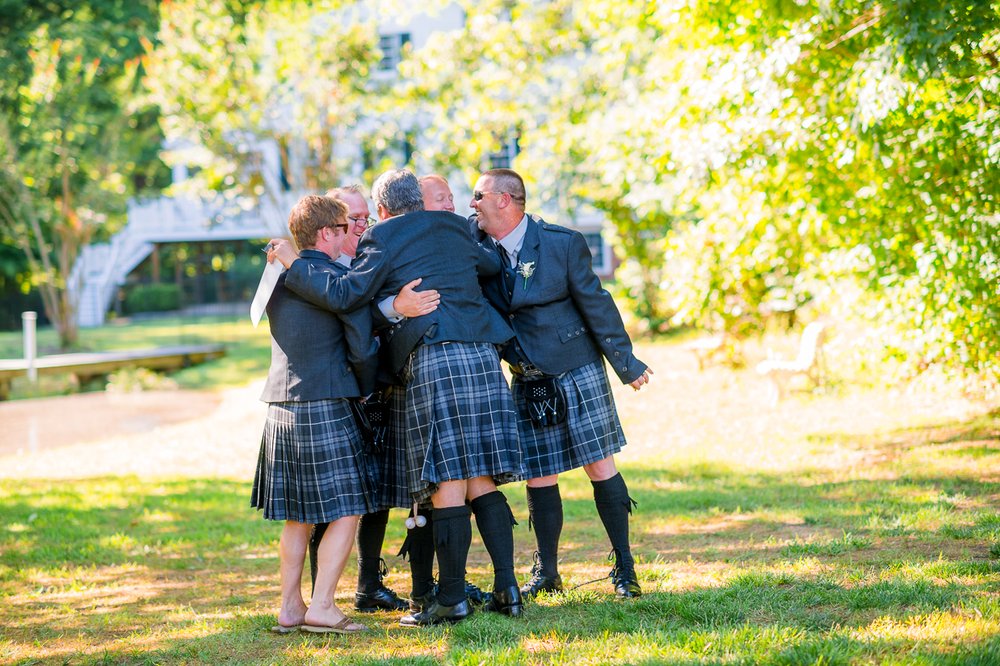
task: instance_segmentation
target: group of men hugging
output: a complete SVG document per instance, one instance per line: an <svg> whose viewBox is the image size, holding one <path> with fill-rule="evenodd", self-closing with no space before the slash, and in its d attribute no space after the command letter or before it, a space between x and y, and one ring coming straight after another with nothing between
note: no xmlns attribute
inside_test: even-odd
<svg viewBox="0 0 1000 666"><path fill-rule="evenodd" d="M299 200L287 223L293 240L273 239L267 258L285 266L266 308L272 337L272 362L262 397L269 404L251 502L268 519L285 521L279 545L281 606L274 632L356 633L368 628L348 618L335 604L334 592L356 537L359 569L355 607L357 611L399 610L405 626L426 626L468 618L475 606L517 618L533 595L563 591L557 556L564 516L557 474L583 466L592 483L596 508L609 537L615 563L610 576L618 597L641 595L628 537L632 500L612 457L625 443L605 367L605 358L621 381L639 390L653 372L635 357L618 309L592 269L590 251L582 234L525 213L526 193L522 178L509 168L483 172L474 186L471 218L457 216L448 183L439 176L416 177L408 170L390 170L377 179L370 192L380 221L371 220L364 193L356 185ZM538 546L529 580L519 587L514 568L513 513L497 485L526 479L529 515ZM402 554L410 561L412 584L408 603L384 586L385 564L380 555L390 508L411 508ZM465 580L472 514L494 567L493 591L484 592ZM307 551L313 575L312 599L307 606L300 588ZM513 379L508 386L500 361L507 361Z"/></svg>

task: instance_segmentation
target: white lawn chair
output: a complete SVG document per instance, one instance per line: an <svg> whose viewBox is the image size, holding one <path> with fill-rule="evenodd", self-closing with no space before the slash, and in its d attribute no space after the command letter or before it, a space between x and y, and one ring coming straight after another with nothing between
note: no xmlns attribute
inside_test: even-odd
<svg viewBox="0 0 1000 666"><path fill-rule="evenodd" d="M771 403L774 404L783 397L787 384L795 376L805 376L814 386L819 386L822 379L822 346L826 323L816 321L807 325L801 336L798 353L795 359L791 360L776 358L770 358L759 363L756 367L757 372L768 379L771 387Z"/></svg>

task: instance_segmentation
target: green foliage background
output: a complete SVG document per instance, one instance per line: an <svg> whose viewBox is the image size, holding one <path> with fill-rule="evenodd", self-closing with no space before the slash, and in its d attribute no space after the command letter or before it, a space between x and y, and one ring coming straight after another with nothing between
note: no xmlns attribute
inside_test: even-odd
<svg viewBox="0 0 1000 666"><path fill-rule="evenodd" d="M25 104L39 63L28 46L60 43L59 73L85 66L99 44L101 61L85 90L71 86L45 117L77 119L73 177L87 181L81 196L96 234L112 228L126 198L164 172L153 155L159 136L204 147L200 157L163 155L199 168L190 185L233 196L267 197L277 181L253 164L253 144L273 140L281 147L285 177L293 188L322 190L340 180L346 163L336 147L357 141L373 155L372 169L387 165L379 150L406 137L417 146L409 165L420 171L438 169L471 182L499 147L516 136L521 150L513 166L529 180L529 206L553 222L570 224L593 209L605 213L620 257L616 287L640 323L653 332L684 325L726 332L736 340L764 331L774 311L795 309L803 320L825 316L865 332L855 343L874 361L896 359L912 373L933 364L996 378L1000 372L1000 222L995 201L1000 188L1000 3L995 1L753 0L586 0L460 0L466 18L461 30L437 33L422 50L406 49L398 78L376 78L379 21L413 14L407 3L179 0L169 3L8 3L3 6L0 104L21 153L44 157L58 126L40 132ZM52 209L58 172L52 168L32 176L33 197ZM124 122L128 128L109 151L104 128ZM418 8L432 13L450 4L434 0ZM41 221L54 227L58 216L45 214Z"/></svg>

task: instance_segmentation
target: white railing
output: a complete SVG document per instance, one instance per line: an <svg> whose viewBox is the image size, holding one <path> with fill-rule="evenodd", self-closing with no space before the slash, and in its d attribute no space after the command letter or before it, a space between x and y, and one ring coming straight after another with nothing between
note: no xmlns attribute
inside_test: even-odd
<svg viewBox="0 0 1000 666"><path fill-rule="evenodd" d="M284 216L298 198L298 193L281 192L275 202L267 201L252 204L236 201L225 202L222 198L212 201L163 197L151 200L130 202L128 208L128 224L107 243L93 244L84 248L71 273L69 288L78 295L78 323L82 328L102 325L118 288L128 276L152 251L156 243L211 241L262 238L287 234Z"/></svg>

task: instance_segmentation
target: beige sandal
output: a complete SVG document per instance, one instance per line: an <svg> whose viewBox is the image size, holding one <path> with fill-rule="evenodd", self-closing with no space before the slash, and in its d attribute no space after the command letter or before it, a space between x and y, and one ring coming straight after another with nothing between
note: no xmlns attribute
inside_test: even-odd
<svg viewBox="0 0 1000 666"><path fill-rule="evenodd" d="M330 626L325 626L304 624L300 627L304 631L312 633L323 633L352 634L365 632L371 630L365 625L355 623L349 618L345 616L342 620Z"/></svg>

